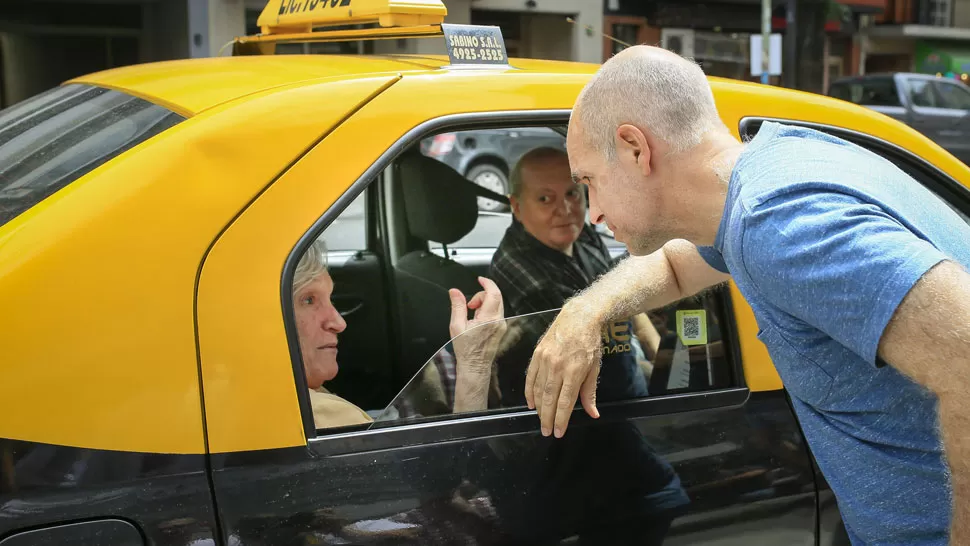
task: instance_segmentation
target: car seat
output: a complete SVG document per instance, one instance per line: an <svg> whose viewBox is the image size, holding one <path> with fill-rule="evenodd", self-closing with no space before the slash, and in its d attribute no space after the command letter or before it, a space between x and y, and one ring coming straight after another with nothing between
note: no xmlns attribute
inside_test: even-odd
<svg viewBox="0 0 970 546"><path fill-rule="evenodd" d="M478 217L476 186L447 165L418 153L408 152L397 161L397 179L408 231L417 248L401 256L394 268L402 346L400 375L407 381L449 340L450 304L448 289L457 287L468 298L481 290L475 273L448 257L447 246L465 236L475 227ZM441 243L445 248L445 257L429 252L427 242Z"/></svg>

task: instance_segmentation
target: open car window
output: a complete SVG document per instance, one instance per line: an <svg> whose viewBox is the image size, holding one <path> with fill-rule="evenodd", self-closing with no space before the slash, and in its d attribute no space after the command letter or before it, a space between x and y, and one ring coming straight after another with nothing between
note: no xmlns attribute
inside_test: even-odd
<svg viewBox="0 0 970 546"><path fill-rule="evenodd" d="M452 417L525 409L524 385L528 366L538 341L558 315L558 309L486 323L470 329L451 340L426 362L372 423L371 428L440 420ZM730 387L732 380L721 338L718 313L702 299L690 299L650 313L649 319L661 336L652 358L647 356L653 350L645 350L649 342L638 337L634 320L617 321L604 327L601 333L601 366L597 390L597 400L600 405L648 397Z"/></svg>

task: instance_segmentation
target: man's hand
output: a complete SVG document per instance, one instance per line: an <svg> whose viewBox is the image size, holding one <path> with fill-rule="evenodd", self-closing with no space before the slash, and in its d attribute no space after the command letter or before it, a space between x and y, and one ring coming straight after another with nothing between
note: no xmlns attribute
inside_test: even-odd
<svg viewBox="0 0 970 546"><path fill-rule="evenodd" d="M628 258L578 296L568 301L537 346L528 370L525 391L528 406L539 414L542 433L546 436L554 432L557 438L564 435L578 396L589 415L594 418L600 417L595 402L596 383L601 359L601 343L600 332L603 324L661 307L729 279L728 275L715 270L702 258L694 245L684 240L672 240L652 255Z"/></svg>
<svg viewBox="0 0 970 546"><path fill-rule="evenodd" d="M536 409L540 418L542 435L547 436L554 431L556 437L561 438L564 433L578 396L588 414L594 418L600 417L595 402L597 381L601 359L601 323L590 319L588 310L574 300L570 300L563 308L537 346L527 373L525 392L528 408Z"/></svg>

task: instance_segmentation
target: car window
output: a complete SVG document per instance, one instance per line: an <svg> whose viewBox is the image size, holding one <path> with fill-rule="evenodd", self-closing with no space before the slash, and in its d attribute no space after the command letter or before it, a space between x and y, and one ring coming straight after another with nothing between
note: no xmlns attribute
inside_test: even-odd
<svg viewBox="0 0 970 546"><path fill-rule="evenodd" d="M597 385L597 401L602 405L650 397L708 391L737 385L728 341L724 339L727 316L719 301L723 294L714 292L653 311L644 317L660 335L657 347L650 347L651 340L639 332L635 321L617 321L604 327L601 336L602 363ZM559 309L514 317L481 325L460 335L441 348L416 374L376 419L372 427L439 419L457 415L501 412L525 409L524 385L527 368L539 339L558 314ZM483 366L479 347L494 347ZM479 398L468 395L475 392L485 393Z"/></svg>
<svg viewBox="0 0 970 546"><path fill-rule="evenodd" d="M516 163L528 151L543 147L551 147L565 151L565 138L552 128L540 127L517 127L519 128L476 130L440 133L422 140L420 146L421 153L449 165L469 180L498 194L508 195L511 189L510 184ZM453 255L461 255L461 249L493 249L498 246L506 230L512 224L512 213L509 205L484 197L478 197L479 219L474 228L465 236L447 246ZM607 246L620 251L625 250L625 246L615 240L609 230L603 226L597 228ZM432 243L430 247L432 252L443 255L443 246L439 243Z"/></svg>
<svg viewBox="0 0 970 546"><path fill-rule="evenodd" d="M75 180L128 149L185 119L163 107L120 92L83 85L65 85L0 111L0 225L4 224Z"/></svg>
<svg viewBox="0 0 970 546"><path fill-rule="evenodd" d="M938 81L934 83L940 99L940 107L944 108L960 110L970 110L970 88L963 84Z"/></svg>
<svg viewBox="0 0 970 546"><path fill-rule="evenodd" d="M335 219L328 229L328 251L332 252L365 250L366 246L367 223L366 210L366 203L367 193L363 192Z"/></svg>
<svg viewBox="0 0 970 546"><path fill-rule="evenodd" d="M878 79L864 82L861 86L861 95L857 103L862 105L871 106L900 106L900 102L895 83L892 79Z"/></svg>
<svg viewBox="0 0 970 546"><path fill-rule="evenodd" d="M937 107L939 106L937 97L929 80L916 79L909 81L910 95L914 105L920 107Z"/></svg>
<svg viewBox="0 0 970 546"><path fill-rule="evenodd" d="M576 196L560 133L544 128L450 131L455 140L434 135L408 146L363 187L353 189L360 194L324 230L304 239L316 241L300 251L284 312L292 317L296 336L291 337L297 383L306 385L314 424L319 432L369 426L375 420L391 424L480 412L521 411L524 406L524 373L536 344L567 296L552 285L568 276L563 267L547 267L540 273L551 282L536 311L517 313L501 304L493 308L492 326L480 325L475 311L453 314L453 294L468 302L491 283L504 295L513 293L518 285L493 276L493 254L512 222L510 210L481 210L476 183L463 173L462 163L442 160L454 147L507 148L507 157L543 157L541 172L551 177L542 186L552 188L533 195L533 214L544 215L546 203L570 200L561 210L586 211L573 207L586 201L583 192ZM717 289L695 299L607 325L602 332L603 370L599 399L604 403L738 386L740 379L729 335L734 330L727 292ZM582 228L585 259L575 267L600 267L604 274L624 248L602 227L598 236L612 245L594 243L597 233ZM460 394L469 388L488 395L472 402ZM522 230L539 247L544 245L523 226ZM455 331L455 321L472 324ZM460 260L453 252L465 252L466 259ZM545 246L554 257L560 252Z"/></svg>
<svg viewBox="0 0 970 546"><path fill-rule="evenodd" d="M859 83L857 82L833 85L829 92L831 96L865 106L901 106L895 83L892 79L874 79Z"/></svg>

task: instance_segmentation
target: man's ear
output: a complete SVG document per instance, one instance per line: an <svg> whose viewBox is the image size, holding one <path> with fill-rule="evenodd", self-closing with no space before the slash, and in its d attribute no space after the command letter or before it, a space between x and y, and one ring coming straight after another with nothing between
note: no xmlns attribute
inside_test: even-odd
<svg viewBox="0 0 970 546"><path fill-rule="evenodd" d="M519 214L520 204L518 198L512 195L509 195L510 206L513 214L519 220Z"/></svg>
<svg viewBox="0 0 970 546"><path fill-rule="evenodd" d="M649 175L651 171L651 151L646 135L638 128L629 124L619 125L616 131L615 140L618 160L622 163L631 164L636 164L636 168L645 176Z"/></svg>

